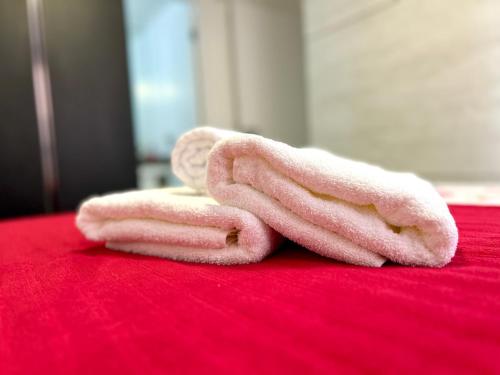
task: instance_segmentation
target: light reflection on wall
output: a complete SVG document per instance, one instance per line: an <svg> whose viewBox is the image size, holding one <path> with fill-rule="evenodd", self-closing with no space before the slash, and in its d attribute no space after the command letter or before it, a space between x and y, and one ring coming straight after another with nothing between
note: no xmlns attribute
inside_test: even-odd
<svg viewBox="0 0 500 375"><path fill-rule="evenodd" d="M196 104L192 45L190 40L192 9L191 3L186 0L124 0L127 35L127 41L136 149L139 160L150 159L167 159L175 141L180 134L194 126L196 122Z"/></svg>

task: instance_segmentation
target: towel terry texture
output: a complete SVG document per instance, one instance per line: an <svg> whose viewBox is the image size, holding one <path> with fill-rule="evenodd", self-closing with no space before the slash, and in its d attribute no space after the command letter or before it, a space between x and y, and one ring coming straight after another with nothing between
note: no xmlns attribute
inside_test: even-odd
<svg viewBox="0 0 500 375"><path fill-rule="evenodd" d="M171 155L172 171L185 185L201 192L206 192L206 164L209 152L217 141L232 136L238 135L238 132L209 127L200 127L183 134L177 141Z"/></svg>
<svg viewBox="0 0 500 375"><path fill-rule="evenodd" d="M81 204L76 222L78 227L87 238L96 241L105 241L107 248L193 262L223 264L242 264L260 261L278 246L281 237L254 215L236 207L222 206L209 197L196 195L194 191L188 188L167 188L111 194L92 198Z"/></svg>
<svg viewBox="0 0 500 375"><path fill-rule="evenodd" d="M440 267L448 263L455 253L458 237L456 226L447 206L431 184L412 174L391 172L368 164L339 157L318 149L299 149L255 135L242 134L232 135L216 143L208 155L207 174L207 186L209 194L222 204L238 207L253 213L274 229L290 239L319 254L349 263L370 266L380 266L387 260L407 265ZM204 128L201 134L194 130L183 137L194 143L196 136L206 139L209 132L220 134L218 129Z"/></svg>

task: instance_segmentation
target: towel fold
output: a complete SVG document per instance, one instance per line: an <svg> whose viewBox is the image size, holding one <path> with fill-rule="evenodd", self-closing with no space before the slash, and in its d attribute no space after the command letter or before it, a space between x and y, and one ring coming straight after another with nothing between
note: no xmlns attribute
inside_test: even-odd
<svg viewBox="0 0 500 375"><path fill-rule="evenodd" d="M207 185L209 194L221 203L245 209L253 213L281 234L317 253L349 263L371 266L380 266L388 259L395 262L407 265L440 267L448 263L455 253L458 237L456 226L447 206L431 184L412 174L391 172L365 163L345 159L317 149L299 149L255 135L238 134L217 142L208 156ZM192 139L197 134L192 132L184 137ZM205 127L203 138L211 130Z"/></svg>
<svg viewBox="0 0 500 375"><path fill-rule="evenodd" d="M108 248L137 253L193 262L223 264L242 264L260 261L275 249L280 241L281 237L254 215L236 207L222 206L209 197L196 195L194 191L188 188L165 188L112 194L89 199L81 205L76 220L77 226L88 239L98 241L105 241Z"/></svg>
<svg viewBox="0 0 500 375"><path fill-rule="evenodd" d="M198 191L202 192L206 192L206 164L209 152L218 140L239 134L238 132L209 127L198 127L193 130L183 134L177 141L171 155L171 159L172 169L175 175L186 185Z"/></svg>

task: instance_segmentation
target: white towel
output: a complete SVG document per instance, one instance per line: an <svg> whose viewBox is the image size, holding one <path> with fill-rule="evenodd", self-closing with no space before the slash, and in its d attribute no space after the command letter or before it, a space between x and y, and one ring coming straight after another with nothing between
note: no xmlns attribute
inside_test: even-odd
<svg viewBox="0 0 500 375"><path fill-rule="evenodd" d="M439 267L448 263L455 253L458 237L457 228L446 204L430 183L412 174L391 172L365 163L345 159L317 149L299 149L255 135L238 134L217 142L209 155L207 177L208 192L220 203L238 207L252 212L277 231L296 242L320 254L350 263L372 266L380 266L388 259L402 264ZM197 134L193 133L186 135L192 139ZM210 129L204 128L204 138Z"/></svg>
<svg viewBox="0 0 500 375"><path fill-rule="evenodd" d="M193 262L223 264L241 264L261 261L280 244L281 237L251 213L234 207L222 206L210 198L196 195L194 191L188 188L169 188L118 193L92 198L83 203L79 210L76 221L78 227L87 238L96 241L105 241L108 248L137 253Z"/></svg>
<svg viewBox="0 0 500 375"><path fill-rule="evenodd" d="M206 164L209 152L217 141L238 134L237 132L209 127L199 127L184 134L178 139L172 152L171 159L172 169L175 175L186 185L198 191L202 192L206 192Z"/></svg>

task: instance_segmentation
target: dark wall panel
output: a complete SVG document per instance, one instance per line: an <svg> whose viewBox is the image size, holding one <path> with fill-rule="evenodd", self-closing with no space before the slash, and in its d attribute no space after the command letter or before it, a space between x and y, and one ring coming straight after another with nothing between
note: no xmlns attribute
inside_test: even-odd
<svg viewBox="0 0 500 375"><path fill-rule="evenodd" d="M25 1L0 0L0 217L6 217L43 212L42 174L39 153L38 132L34 102L31 69L31 61L26 6Z"/></svg>
<svg viewBox="0 0 500 375"><path fill-rule="evenodd" d="M129 96L122 4L120 0L44 0L46 40L52 85L60 183L60 209L72 209L85 197L93 194L132 188L136 186L135 173L135 164Z"/></svg>

